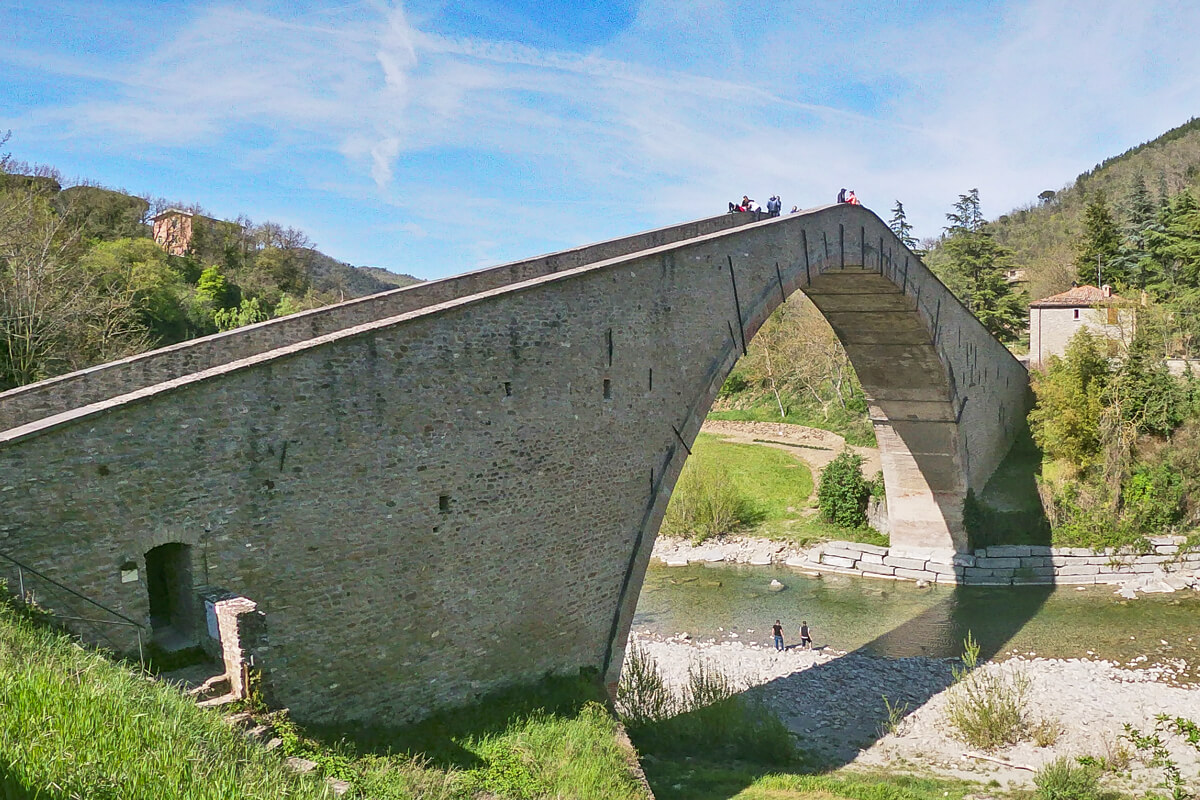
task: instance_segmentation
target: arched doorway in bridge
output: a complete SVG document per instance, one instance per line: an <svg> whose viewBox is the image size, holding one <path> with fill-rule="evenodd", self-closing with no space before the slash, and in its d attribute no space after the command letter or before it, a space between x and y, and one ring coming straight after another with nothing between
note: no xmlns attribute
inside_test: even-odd
<svg viewBox="0 0 1200 800"><path fill-rule="evenodd" d="M178 543L169 543L154 547L145 554L146 572L150 622L155 642L166 649L180 649L194 644L194 630L192 608L193 583L190 545Z"/></svg>

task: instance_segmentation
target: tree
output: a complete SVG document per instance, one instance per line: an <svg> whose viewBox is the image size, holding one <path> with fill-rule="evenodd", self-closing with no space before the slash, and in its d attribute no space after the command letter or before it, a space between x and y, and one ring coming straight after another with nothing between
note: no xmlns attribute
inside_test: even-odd
<svg viewBox="0 0 1200 800"><path fill-rule="evenodd" d="M95 242L79 259L79 266L84 273L111 290L128 292L144 325L155 341L177 342L187 338L189 331L183 300L186 290L183 277L170 266L168 255L148 237Z"/></svg>
<svg viewBox="0 0 1200 800"><path fill-rule="evenodd" d="M1037 196L1042 205L1046 205L1055 198L1056 194L1055 190L1044 190Z"/></svg>
<svg viewBox="0 0 1200 800"><path fill-rule="evenodd" d="M1079 283L1125 283L1126 277L1121 269L1120 255L1121 245L1121 235L1108 204L1104 191L1097 191L1085 209L1083 219L1084 230L1076 244L1076 266ZM1098 271L1104 277L1097 279Z"/></svg>
<svg viewBox="0 0 1200 800"><path fill-rule="evenodd" d="M895 206L892 210L893 216L888 225L899 239L903 245L911 251L918 252L918 243L916 239L912 234L913 227L907 220L905 212L902 204L898 199Z"/></svg>
<svg viewBox="0 0 1200 800"><path fill-rule="evenodd" d="M981 205L978 188L972 188L968 193L959 196L959 201L954 204L954 211L946 215L947 220L952 223L946 230L951 235L964 232L973 233L981 231L985 222L981 209Z"/></svg>
<svg viewBox="0 0 1200 800"><path fill-rule="evenodd" d="M1156 222L1145 230L1146 247L1153 265L1147 277L1147 288L1161 297L1173 296L1182 288L1200 288L1200 205L1189 190L1184 189L1171 200L1167 206L1159 212Z"/></svg>
<svg viewBox="0 0 1200 800"><path fill-rule="evenodd" d="M1184 421L1188 405L1184 387L1170 374L1163 358L1150 337L1138 331L1134 336L1125 359L1109 384L1105 399L1121 422L1137 432L1161 436L1169 434Z"/></svg>
<svg viewBox="0 0 1200 800"><path fill-rule="evenodd" d="M1078 468L1083 468L1094 462L1101 450L1100 426L1104 407L1103 396L1109 380L1110 369L1099 339L1085 327L1070 340L1062 358L1052 356L1045 371L1031 373L1036 403L1028 418L1035 441L1050 458L1066 460Z"/></svg>
<svg viewBox="0 0 1200 800"><path fill-rule="evenodd" d="M973 188L968 194L960 195L953 212L946 215L951 224L938 248L937 258L933 266L955 294L992 334L1003 341L1016 341L1025 329L1024 305L1004 278L1004 273L1012 264L1012 252L994 240L986 227L981 211L978 190Z"/></svg>
<svg viewBox="0 0 1200 800"><path fill-rule="evenodd" d="M145 329L139 318L136 295L126 287L110 283L101 276L79 269L76 262L82 248L80 223L69 206L61 209L56 205L56 181L0 181L0 391L145 349L147 340ZM0 162L9 167L13 162L5 156Z"/></svg>

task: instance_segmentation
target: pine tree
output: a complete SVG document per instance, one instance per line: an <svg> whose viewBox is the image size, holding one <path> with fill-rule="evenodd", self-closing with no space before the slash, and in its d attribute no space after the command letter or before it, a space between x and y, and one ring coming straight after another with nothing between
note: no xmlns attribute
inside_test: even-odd
<svg viewBox="0 0 1200 800"><path fill-rule="evenodd" d="M1147 275L1152 271L1146 241L1147 231L1154 222L1156 214L1156 205L1147 188L1144 178L1139 174L1133 181L1129 192L1123 204L1125 223L1121 228L1122 240L1114 265L1115 269L1124 277L1126 287L1145 288Z"/></svg>
<svg viewBox="0 0 1200 800"><path fill-rule="evenodd" d="M1174 197L1167 207L1160 211L1154 224L1146 229L1146 247L1155 268L1147 278L1147 288L1161 297L1168 298L1183 290L1200 288L1200 206L1189 190L1185 189Z"/></svg>
<svg viewBox="0 0 1200 800"><path fill-rule="evenodd" d="M1099 189L1085 208L1083 220L1084 230L1076 244L1076 268L1080 283L1126 283L1126 277L1120 261L1121 235L1108 204L1106 194ZM1097 280L1098 270L1101 274Z"/></svg>
<svg viewBox="0 0 1200 800"><path fill-rule="evenodd" d="M902 203L897 198L895 206L892 210L893 216L888 225L906 248L920 255L916 238L912 234L912 225L908 223Z"/></svg>
<svg viewBox="0 0 1200 800"><path fill-rule="evenodd" d="M947 220L952 224L945 230L951 234L958 232L977 232L981 230L985 222L981 209L981 205L978 188L972 188L968 193L959 196L959 200L954 206L955 211L946 215Z"/></svg>
<svg viewBox="0 0 1200 800"><path fill-rule="evenodd" d="M940 275L964 304L994 336L1003 341L1014 341L1020 337L1025 325L1024 304L1004 277L1005 270L1012 266L1012 251L995 241L985 227L978 190L973 188L968 194L960 195L952 213L946 215L951 224L946 230L946 235L939 246Z"/></svg>

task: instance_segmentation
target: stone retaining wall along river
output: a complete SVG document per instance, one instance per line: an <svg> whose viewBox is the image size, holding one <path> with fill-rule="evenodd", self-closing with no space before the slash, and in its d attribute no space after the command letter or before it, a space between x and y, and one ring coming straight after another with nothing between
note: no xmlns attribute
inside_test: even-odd
<svg viewBox="0 0 1200 800"><path fill-rule="evenodd" d="M1151 537L1152 552L1143 554L1121 553L1112 549L1098 550L1029 545L998 545L976 550L972 555L945 550L914 550L843 541L826 542L802 551L773 541L738 538L692 546L685 540L661 537L655 546L655 556L670 567L696 563L732 562L764 565L776 563L803 570L857 575L867 577L946 584L987 585L1068 585L1121 584L1131 592L1165 592L1199 585L1200 552L1180 552L1184 537Z"/></svg>
<svg viewBox="0 0 1200 800"><path fill-rule="evenodd" d="M1193 585L1200 563L1200 553L1180 553L1183 537L1153 537L1152 551L1144 554L1123 553L1110 549L1099 551L1083 548L1067 548L1031 545L997 545L977 550L972 554L954 554L902 551L892 548L848 542L829 542L807 553L808 566L866 576L974 585L1010 585L1043 584L1069 585L1124 584L1139 591L1169 591Z"/></svg>

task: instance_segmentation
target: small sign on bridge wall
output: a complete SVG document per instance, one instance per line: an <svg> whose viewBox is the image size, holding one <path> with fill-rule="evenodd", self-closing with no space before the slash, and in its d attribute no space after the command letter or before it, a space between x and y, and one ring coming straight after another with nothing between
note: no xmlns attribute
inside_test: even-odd
<svg viewBox="0 0 1200 800"><path fill-rule="evenodd" d="M205 608L208 635L215 640L220 640L220 635L215 604L212 600L205 599Z"/></svg>

